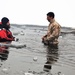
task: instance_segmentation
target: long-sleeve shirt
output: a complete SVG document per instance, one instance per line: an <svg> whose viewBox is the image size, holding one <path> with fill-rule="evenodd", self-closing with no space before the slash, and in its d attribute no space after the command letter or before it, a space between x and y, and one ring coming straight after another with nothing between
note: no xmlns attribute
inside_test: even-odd
<svg viewBox="0 0 75 75"><path fill-rule="evenodd" d="M51 19L50 25L49 23L48 30L46 36L47 36L47 40L49 40L49 41L58 43L58 39L60 32L60 27L59 23L58 23L53 19L52 21Z"/></svg>
<svg viewBox="0 0 75 75"><path fill-rule="evenodd" d="M10 31L5 29L1 29L0 32L0 39L1 43L3 41L13 41L13 37L11 32Z"/></svg>

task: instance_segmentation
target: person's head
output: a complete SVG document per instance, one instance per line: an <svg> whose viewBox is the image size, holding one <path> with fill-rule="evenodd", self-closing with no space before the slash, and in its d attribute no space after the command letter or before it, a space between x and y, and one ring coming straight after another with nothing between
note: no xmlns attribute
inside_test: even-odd
<svg viewBox="0 0 75 75"><path fill-rule="evenodd" d="M1 20L1 22L3 26L3 28L7 29L11 28L10 27L9 19L7 17L3 17Z"/></svg>
<svg viewBox="0 0 75 75"><path fill-rule="evenodd" d="M54 19L55 15L54 12L48 12L47 15L47 19L50 23L50 20Z"/></svg>

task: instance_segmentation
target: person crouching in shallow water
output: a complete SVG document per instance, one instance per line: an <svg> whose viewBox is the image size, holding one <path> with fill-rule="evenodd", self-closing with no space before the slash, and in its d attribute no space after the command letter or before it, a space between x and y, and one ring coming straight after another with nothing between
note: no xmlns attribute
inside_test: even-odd
<svg viewBox="0 0 75 75"><path fill-rule="evenodd" d="M58 45L58 39L60 31L60 27L59 23L56 22L54 18L55 16L56 15L52 12L48 12L50 13L47 13L47 19L50 23L48 27L48 29L47 34L42 37L42 42L46 45L50 45L48 46L59 48L57 47Z"/></svg>
<svg viewBox="0 0 75 75"><path fill-rule="evenodd" d="M13 38L12 32L8 29L10 29L10 23L8 18L7 17L3 17L1 20L0 29L0 42L4 42L8 41L12 42L10 41L15 41L14 36Z"/></svg>

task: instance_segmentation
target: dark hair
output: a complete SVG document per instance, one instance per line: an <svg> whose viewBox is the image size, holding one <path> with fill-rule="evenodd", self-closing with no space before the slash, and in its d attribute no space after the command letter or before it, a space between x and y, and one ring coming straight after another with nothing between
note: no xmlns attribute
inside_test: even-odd
<svg viewBox="0 0 75 75"><path fill-rule="evenodd" d="M9 30L10 26L6 24L10 21L9 20L7 17L3 17L1 20L2 26L2 28L6 28L4 29Z"/></svg>
<svg viewBox="0 0 75 75"><path fill-rule="evenodd" d="M54 18L55 16L54 12L49 12L48 11L47 16L52 17Z"/></svg>
<svg viewBox="0 0 75 75"><path fill-rule="evenodd" d="M9 20L7 17L3 17L1 20L2 24L5 24L6 25Z"/></svg>

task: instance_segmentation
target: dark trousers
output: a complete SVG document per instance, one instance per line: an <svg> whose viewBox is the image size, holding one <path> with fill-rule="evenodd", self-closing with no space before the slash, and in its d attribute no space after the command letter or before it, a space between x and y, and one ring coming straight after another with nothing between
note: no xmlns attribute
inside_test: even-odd
<svg viewBox="0 0 75 75"><path fill-rule="evenodd" d="M43 42L45 46L46 45L52 48L57 49L58 49L58 44L53 44L53 42L47 41L42 40L42 44Z"/></svg>

